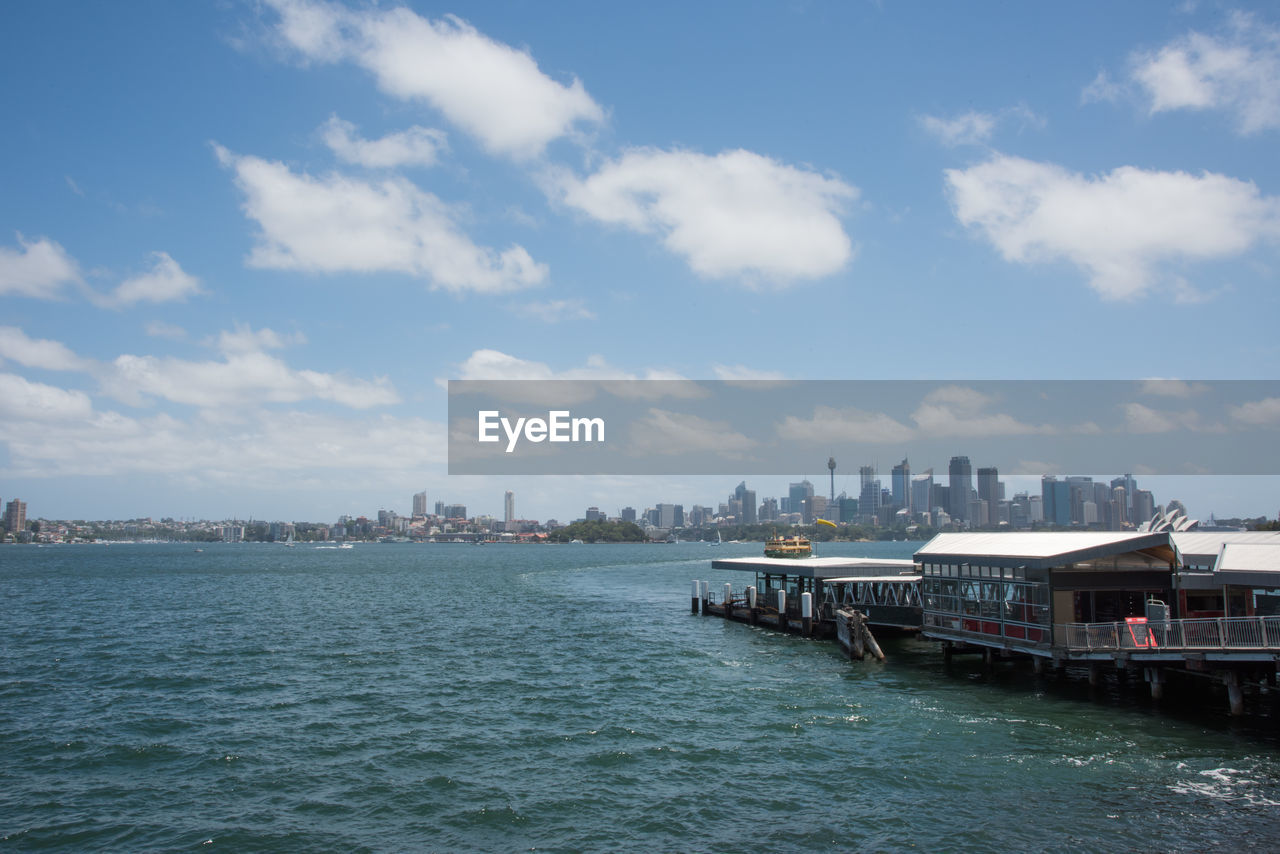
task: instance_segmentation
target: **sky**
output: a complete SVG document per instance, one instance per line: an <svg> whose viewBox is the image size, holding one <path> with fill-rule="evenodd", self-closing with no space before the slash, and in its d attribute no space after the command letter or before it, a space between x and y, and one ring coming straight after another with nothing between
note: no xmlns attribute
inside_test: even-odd
<svg viewBox="0 0 1280 854"><path fill-rule="evenodd" d="M1275 379L1280 189L1280 13L1272 3L974 4L892 2L574 3L74 2L0 5L0 499L23 498L31 518L179 517L326 520L388 509L407 514L413 492L497 515L510 488L520 517L576 519L586 506L716 503L737 485L732 477L447 476L447 381L478 379L950 380ZM1276 515L1280 480L1262 476L1148 478L1159 502L1177 496L1196 515ZM825 457L797 459L793 476L745 477L762 498L805 476L826 482ZM836 491L864 463L886 470L911 450L904 446L877 460L841 459ZM1259 429L1280 430L1280 398L1260 398L1252 411Z"/></svg>

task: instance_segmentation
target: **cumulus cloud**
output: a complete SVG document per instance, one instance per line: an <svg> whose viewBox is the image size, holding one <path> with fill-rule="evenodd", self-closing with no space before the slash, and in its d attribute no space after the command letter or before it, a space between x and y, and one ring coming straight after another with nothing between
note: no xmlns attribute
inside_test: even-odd
<svg viewBox="0 0 1280 854"><path fill-rule="evenodd" d="M1157 434L1180 430L1214 433L1223 432L1225 428L1219 423L1206 421L1195 409L1176 411L1159 410L1134 402L1121 405L1124 420L1123 428L1127 432L1141 434Z"/></svg>
<svg viewBox="0 0 1280 854"><path fill-rule="evenodd" d="M1253 15L1235 14L1223 35L1208 35L1192 31L1153 51L1136 53L1131 59L1131 77L1145 97L1151 113L1179 110L1221 110L1233 115L1239 132L1248 134L1280 128L1280 31L1262 24Z"/></svg>
<svg viewBox="0 0 1280 854"><path fill-rule="evenodd" d="M841 442L894 443L905 441L913 435L912 429L883 413L866 411L851 407L817 406L811 418L802 418L792 415L785 418L775 427L779 437L789 441L801 441L821 444Z"/></svg>
<svg viewBox="0 0 1280 854"><path fill-rule="evenodd" d="M858 198L857 189L835 178L793 167L745 150L726 151L714 156L679 150L632 149L584 179L562 172L549 178L550 189L561 201L601 222L618 225L637 232L658 234L667 249L685 259L697 274L713 278L748 276L776 282L822 277L837 272L848 263L854 251L838 217L844 204Z"/></svg>
<svg viewBox="0 0 1280 854"><path fill-rule="evenodd" d="M964 386L945 386L927 394L911 416L920 434L929 437L986 437L1052 433L1055 429L1048 425L1027 424L1008 414L987 412L988 407L996 401L990 396Z"/></svg>
<svg viewBox="0 0 1280 854"><path fill-rule="evenodd" d="M31 382L20 376L6 373L0 374L0 422L45 422L63 419L87 417L92 408L89 396L79 391L62 389L41 383ZM36 432L45 428L35 427Z"/></svg>
<svg viewBox="0 0 1280 854"><path fill-rule="evenodd" d="M744 365L726 365L717 363L712 366L713 373L718 380L734 383L752 384L759 383L766 383L780 384L786 381L786 375L778 371L754 369Z"/></svg>
<svg viewBox="0 0 1280 854"><path fill-rule="evenodd" d="M263 410L248 414L234 425L234 441L229 441L228 425L201 412L184 419L165 414L136 418L114 411L94 411L73 392L62 392L71 396L59 413L21 413L21 417L0 418L0 440L8 446L9 462L3 473L13 477L122 476L140 473L200 477L202 482L213 480L278 487L296 485L296 477L358 472L362 482L378 475L393 474L443 463L446 446L443 425L423 419L379 415L359 418L291 411ZM0 398L0 411L4 411L8 394ZM395 454L385 453L389 446L397 449ZM5 388L4 375L0 375L0 388Z"/></svg>
<svg viewBox="0 0 1280 854"><path fill-rule="evenodd" d="M272 330L241 327L221 334L216 342L223 359L196 361L146 355L123 354L108 363L80 357L59 341L29 338L19 327L0 327L0 358L38 369L82 372L97 379L104 393L131 405L140 405L152 398L201 407L215 407L242 411L269 403L292 403L307 400L327 400L358 410L397 403L401 400L388 379L360 380L315 371L293 369L282 360L265 352L305 340L300 334L283 335Z"/></svg>
<svg viewBox="0 0 1280 854"><path fill-rule="evenodd" d="M1280 398L1272 397L1260 400L1247 402L1238 406L1229 407L1229 415L1235 420L1247 425L1264 427L1271 426L1280 426Z"/></svg>
<svg viewBox="0 0 1280 854"><path fill-rule="evenodd" d="M356 126L334 115L322 129L326 145L343 161L369 168L393 168L401 166L432 166L437 163L440 152L447 149L447 136L443 131L416 126L371 141L358 136Z"/></svg>
<svg viewBox="0 0 1280 854"><path fill-rule="evenodd" d="M1210 390L1210 385L1200 382L1191 382L1175 379L1151 378L1143 381L1140 389L1143 394L1168 397L1185 398L1204 393Z"/></svg>
<svg viewBox="0 0 1280 854"><path fill-rule="evenodd" d="M546 323L555 323L567 320L586 320L595 319L595 313L586 308L582 301L578 299L564 299L542 302L535 302L519 304L509 306L510 310L518 314L531 316Z"/></svg>
<svg viewBox="0 0 1280 854"><path fill-rule="evenodd" d="M185 272L175 260L165 252L152 252L153 265L150 271L127 279L114 289L109 295L92 297L98 304L109 307L125 307L141 302L160 303L176 301L185 301L187 297L201 293L199 279Z"/></svg>
<svg viewBox="0 0 1280 854"><path fill-rule="evenodd" d="M94 362L80 357L60 342L48 339L32 339L19 327L0 327L0 360L8 360L27 367L47 370L64 371L86 371L92 368Z"/></svg>
<svg viewBox="0 0 1280 854"><path fill-rule="evenodd" d="M188 333L185 329L179 326L161 321L151 321L146 324L145 331L148 336L176 341L185 339Z"/></svg>
<svg viewBox="0 0 1280 854"><path fill-rule="evenodd" d="M1073 173L1057 165L997 154L986 162L966 169L946 170L945 179L957 220L981 233L1006 260L1025 264L1069 261L1088 273L1090 285L1106 299L1134 299L1152 286L1161 264L1237 256L1258 242L1280 236L1280 200L1262 195L1253 184L1213 173L1158 172L1126 166L1097 177Z"/></svg>
<svg viewBox="0 0 1280 854"><path fill-rule="evenodd" d="M640 456L700 453L739 459L757 443L734 429L728 422L712 420L689 414L651 408L644 418L630 425L626 446L627 453Z"/></svg>
<svg viewBox="0 0 1280 854"><path fill-rule="evenodd" d="M59 244L44 238L29 242L19 233L17 240L20 248L16 250L0 246L0 295L24 296L45 299L56 299L65 285L81 283L78 265Z"/></svg>
<svg viewBox="0 0 1280 854"><path fill-rule="evenodd" d="M921 127L947 146L984 144L989 140L996 123L996 116L986 113L971 111L950 119L927 115L921 116L919 120Z"/></svg>
<svg viewBox="0 0 1280 854"><path fill-rule="evenodd" d="M295 173L282 163L233 154L222 148L215 149L221 161L234 170L236 184L245 195L244 211L260 228L259 240L247 262L256 267L329 273L348 272L398 272L425 278L434 286L452 291L501 292L537 285L547 277L547 266L534 261L524 248L516 244L501 252L477 245L456 225L451 209L437 197L398 177L370 183L334 174L318 177Z"/></svg>
<svg viewBox="0 0 1280 854"><path fill-rule="evenodd" d="M362 409L398 403L400 399L389 381L383 377L372 381L349 379L326 373L291 368L280 359L262 352L230 352L222 360L191 361L174 358L124 354L115 359L103 381L104 391L124 402L139 406L147 398L157 398L191 406L243 408L269 403L292 403L311 399L332 401L351 408Z"/></svg>
<svg viewBox="0 0 1280 854"><path fill-rule="evenodd" d="M562 84L543 73L528 53L493 40L454 15L433 21L405 8L351 10L329 3L306 0L268 0L279 14L277 29L284 42L315 63L350 61L370 72L383 92L400 99L424 101L479 141L490 152L523 159L539 156L550 142L573 133L578 125L602 123L605 113L576 78Z"/></svg>

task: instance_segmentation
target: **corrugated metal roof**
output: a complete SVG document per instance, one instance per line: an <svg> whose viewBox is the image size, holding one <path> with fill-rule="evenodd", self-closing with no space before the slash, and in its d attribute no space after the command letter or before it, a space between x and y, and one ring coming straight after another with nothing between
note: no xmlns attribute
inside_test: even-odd
<svg viewBox="0 0 1280 854"><path fill-rule="evenodd" d="M975 532L971 533L941 533L914 554L918 562L936 556L957 556L1043 559L1065 555L1085 550L1114 547L1121 551L1149 547L1166 543L1168 535L1130 532Z"/></svg>
<svg viewBox="0 0 1280 854"><path fill-rule="evenodd" d="M1205 532L1191 531L1173 533L1171 537L1184 561L1196 565L1212 565L1224 544L1280 544L1280 532L1240 531L1227 531Z"/></svg>
<svg viewBox="0 0 1280 854"><path fill-rule="evenodd" d="M742 570L819 579L862 572L884 573L912 569L915 563L908 559L854 558L844 557L816 557L797 559L762 557L750 557L713 559L711 568Z"/></svg>
<svg viewBox="0 0 1280 854"><path fill-rule="evenodd" d="M1228 543L1222 549L1222 554L1216 567L1217 572L1254 572L1275 573L1280 577L1280 539L1273 543Z"/></svg>

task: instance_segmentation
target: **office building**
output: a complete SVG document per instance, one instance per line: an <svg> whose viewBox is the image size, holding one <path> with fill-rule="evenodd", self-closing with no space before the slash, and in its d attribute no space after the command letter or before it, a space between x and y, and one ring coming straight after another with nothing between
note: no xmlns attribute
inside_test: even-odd
<svg viewBox="0 0 1280 854"><path fill-rule="evenodd" d="M949 504L948 511L954 522L968 521L968 503L973 492L972 467L968 456L955 456L950 459L949 468Z"/></svg>

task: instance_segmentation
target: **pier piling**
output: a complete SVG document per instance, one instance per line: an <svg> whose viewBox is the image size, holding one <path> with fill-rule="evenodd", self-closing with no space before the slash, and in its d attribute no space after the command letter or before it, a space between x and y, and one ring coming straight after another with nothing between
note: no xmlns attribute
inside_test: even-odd
<svg viewBox="0 0 1280 854"><path fill-rule="evenodd" d="M697 615L700 610L700 599L699 595L700 591L700 584L698 580L693 580L691 611L692 614Z"/></svg>

